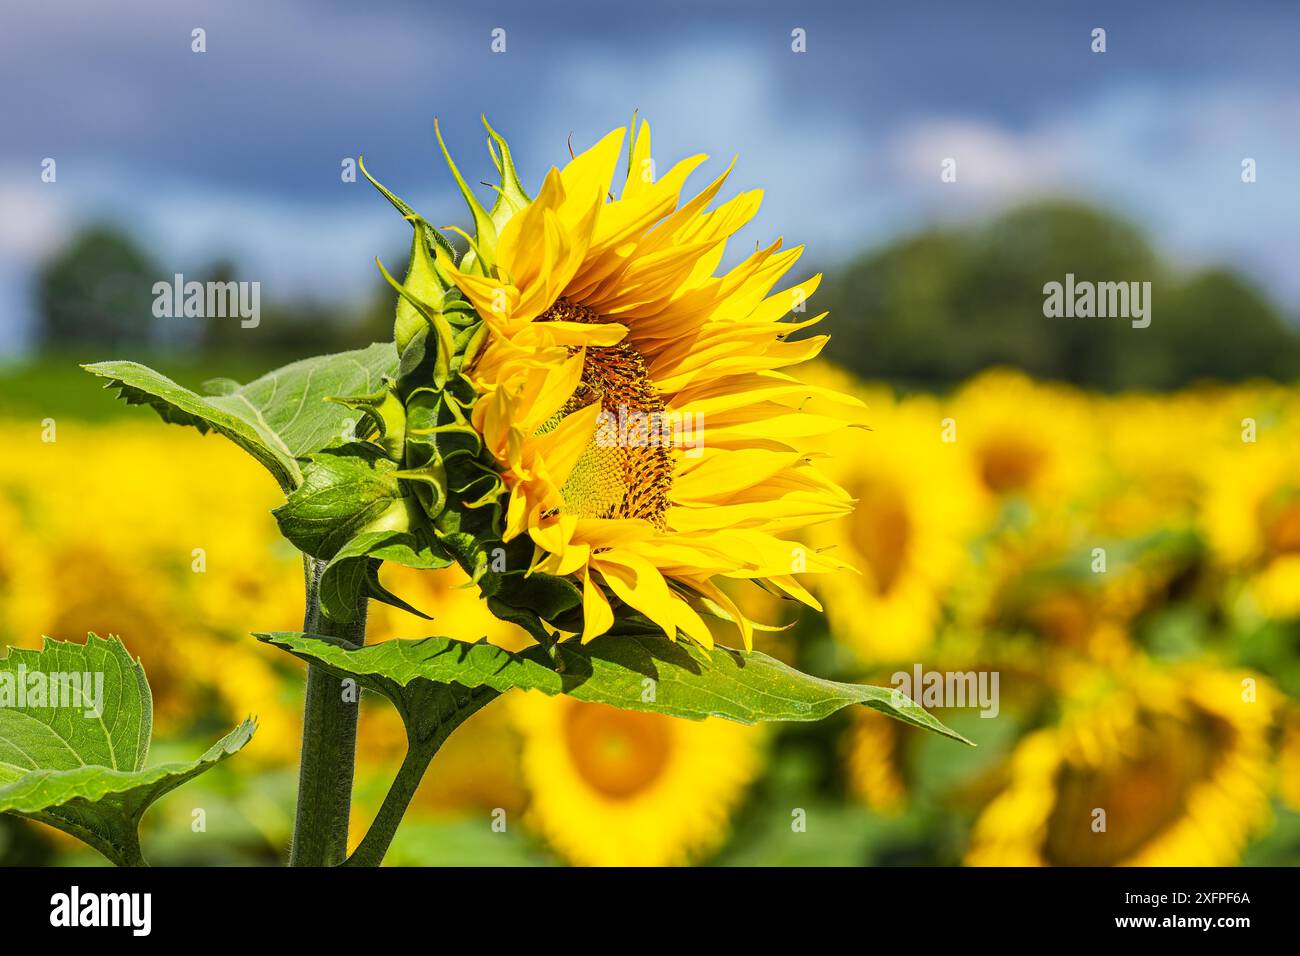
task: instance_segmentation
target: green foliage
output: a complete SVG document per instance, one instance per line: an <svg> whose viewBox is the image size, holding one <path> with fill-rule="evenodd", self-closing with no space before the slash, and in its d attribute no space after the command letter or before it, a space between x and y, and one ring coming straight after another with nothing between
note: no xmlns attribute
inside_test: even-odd
<svg viewBox="0 0 1300 956"><path fill-rule="evenodd" d="M484 699L467 701L476 708L500 693L517 688L553 695L563 693L581 700L688 719L719 717L745 723L768 721L817 721L851 704L861 704L909 724L969 743L906 697L889 688L823 680L798 671L762 653L716 647L711 651L687 641L675 642L653 635L608 635L584 644L569 642L513 653L483 642L468 644L444 638L385 642L358 648L333 640L295 633L260 634L258 638L342 676L349 676L391 699L407 717L418 710L409 705L409 694L428 694L428 684L482 692Z"/></svg>
<svg viewBox="0 0 1300 956"><path fill-rule="evenodd" d="M256 724L248 719L195 760L146 767L152 728L152 697L142 668L115 637L105 640L91 634L84 645L47 639L40 651L13 649L0 662L0 811L21 815L58 828L88 844L119 866L142 864L137 827L144 812L159 798L239 751L252 737ZM47 691L40 702L7 698L20 684L27 688L44 685Z"/></svg>
<svg viewBox="0 0 1300 956"><path fill-rule="evenodd" d="M150 405L165 422L196 427L201 432L217 431L238 444L267 468L288 494L303 480L298 460L340 439L358 415L350 409L326 400L335 396L374 391L397 364L393 345L379 343L362 350L302 360L269 373L244 386L225 379L211 382L208 395L199 395L146 366L130 361L102 362L85 366L90 373L107 379L127 403Z"/></svg>

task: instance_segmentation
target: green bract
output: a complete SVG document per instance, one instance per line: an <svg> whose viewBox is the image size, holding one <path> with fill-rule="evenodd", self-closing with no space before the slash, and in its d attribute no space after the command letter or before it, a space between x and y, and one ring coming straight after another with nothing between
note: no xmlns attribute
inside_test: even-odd
<svg viewBox="0 0 1300 956"><path fill-rule="evenodd" d="M394 338L399 357L395 374L385 376L379 389L330 396L332 402L358 412L357 441L337 443L311 453L300 484L276 512L282 533L304 552L327 563L321 586L321 608L332 620L349 621L360 598L370 598L421 613L378 584L378 566L383 560L425 570L458 563L467 571L497 616L518 624L543 643L553 639L553 629L575 623L582 595L571 580L530 572L533 545L527 539L502 542L504 484L471 419L478 395L465 373L487 340L488 328L442 273L438 260L455 256L446 240L404 202L371 177L362 165L362 171L414 228L406 280L400 283L379 266L397 293ZM493 133L503 184L493 211L485 211L465 188L481 236L495 229L494 223L526 203L505 143ZM466 254L461 267L483 253L482 248Z"/></svg>

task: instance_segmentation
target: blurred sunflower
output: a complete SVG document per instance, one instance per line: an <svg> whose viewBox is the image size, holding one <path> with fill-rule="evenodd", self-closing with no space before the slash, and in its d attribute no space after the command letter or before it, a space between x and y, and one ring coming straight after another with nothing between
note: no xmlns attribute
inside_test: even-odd
<svg viewBox="0 0 1300 956"><path fill-rule="evenodd" d="M479 395L472 421L499 466L508 494L505 539L527 534L541 551L534 565L546 573L577 576L583 590L583 640L605 633L615 620L608 591L673 637L680 631L709 647L713 639L698 610L718 609L737 623L747 646L752 638L750 623L714 579L751 579L817 607L795 574L837 570L841 562L803 548L790 534L850 511L850 496L821 474L801 448L807 438L834 430L862 415L860 402L803 383L781 370L817 356L827 337L794 338L824 316L785 322L817 287L820 275L768 295L800 256L801 247L782 252L780 239L715 277L727 240L759 210L760 191L745 192L709 211L730 170L685 203L679 198L685 179L707 157L694 155L655 179L647 123L628 145L626 179L617 200L609 192L626 131L619 128L545 178L535 200L524 196L504 141L493 133L504 183L493 215L484 210L452 167L473 212L478 233L458 267L440 253L439 266L482 316L491 334L468 374Z"/></svg>
<svg viewBox="0 0 1300 956"><path fill-rule="evenodd" d="M1227 447L1204 459L1207 487L1203 515L1204 529L1213 554L1223 567L1246 575L1249 592L1261 613L1270 618L1300 617L1300 445L1275 433L1259 436L1256 442L1240 442L1237 448Z"/></svg>
<svg viewBox="0 0 1300 956"><path fill-rule="evenodd" d="M829 622L836 637L855 649L864 662L911 659L931 645L948 589L965 557L965 540L983 513L979 493L963 470L953 467L954 447L940 442L940 417L935 401L924 397L897 402L884 390L877 393L857 392L872 409L872 431L856 430L835 437L834 446L840 457L826 466L857 502L853 514L815 530L812 541L853 567L817 577L813 590L826 601Z"/></svg>
<svg viewBox="0 0 1300 956"><path fill-rule="evenodd" d="M1290 809L1300 812L1300 710L1293 710L1284 724L1284 730L1279 746L1278 767L1280 796Z"/></svg>
<svg viewBox="0 0 1300 956"><path fill-rule="evenodd" d="M1192 523L1201 497L1204 477L1199 464L1207 449L1220 442L1223 431L1216 398L1205 391L1168 396L1136 394L1090 399L1091 414L1101 436L1102 469L1098 481L1086 492L1091 524L1102 535L1132 537L1171 527L1182 528Z"/></svg>
<svg viewBox="0 0 1300 956"><path fill-rule="evenodd" d="M182 431L161 434L155 429L123 422L93 427L70 421L60 426L57 442L42 445L38 453L7 459L0 477L8 506L0 510L30 542L21 562L12 562L0 617L7 637L18 646L39 646L42 635L81 641L88 632L119 635L142 661L152 687L157 726L166 733L187 728L205 704L232 720L257 711L261 726L250 759L285 763L297 753L301 703L283 675L297 665L270 658L246 636L251 627L297 629L302 621L301 560L286 549L265 512L277 500L274 484L234 446ZM121 495L121 481L148 493ZM75 495L77 509L64 506Z"/></svg>
<svg viewBox="0 0 1300 956"><path fill-rule="evenodd" d="M1250 835L1268 818L1271 775L1269 730L1275 706L1272 688L1251 675L1191 665L1170 672L1130 668L1126 685L1069 712L1060 725L1035 732L1023 740L1012 757L1009 784L986 808L975 826L966 859L968 865L1151 865L1218 866L1234 864ZM1244 690L1253 686L1257 699Z"/></svg>
<svg viewBox="0 0 1300 956"><path fill-rule="evenodd" d="M5 615L11 630L10 641L18 647L40 648L43 636L84 643L87 633L121 636L146 669L152 691L156 724L163 729L173 729L193 716L193 702L202 689L205 671L191 671L176 647L182 644L207 646L211 641L188 621L177 589L137 557L128 559L122 552L105 552L92 543L79 544L75 539L44 539L40 548L32 549L16 567Z"/></svg>
<svg viewBox="0 0 1300 956"><path fill-rule="evenodd" d="M902 759L902 735L891 725L893 721L883 715L864 709L852 715L852 726L846 742L846 768L849 787L858 798L878 813L893 814L903 811L907 803L909 791Z"/></svg>
<svg viewBox="0 0 1300 956"><path fill-rule="evenodd" d="M1088 483L1095 461L1095 437L1083 396L1070 387L1035 382L1023 373L1006 370L993 370L968 381L944 406L949 441L962 451L968 469L991 503L1020 497L1034 504L1055 504Z"/></svg>
<svg viewBox="0 0 1300 956"><path fill-rule="evenodd" d="M526 820L560 854L574 864L593 866L675 866L701 858L720 847L727 834L729 817L761 767L762 728L714 719L697 722L582 702L566 696L549 697L531 692L511 697L512 715L522 739L522 771L529 798Z"/></svg>
<svg viewBox="0 0 1300 956"><path fill-rule="evenodd" d="M1104 574L1095 572L1093 547L1099 539L1090 534L1087 527L1043 515L1027 528L1009 530L979 542L977 560L954 588L953 615L957 629L970 638L981 639L991 661L1004 665L1031 666L1051 671L1061 655L1076 655L1115 667L1123 666L1135 651L1131 635L1134 618L1157 598L1170 573L1162 558L1122 560L1120 554L1113 554Z"/></svg>

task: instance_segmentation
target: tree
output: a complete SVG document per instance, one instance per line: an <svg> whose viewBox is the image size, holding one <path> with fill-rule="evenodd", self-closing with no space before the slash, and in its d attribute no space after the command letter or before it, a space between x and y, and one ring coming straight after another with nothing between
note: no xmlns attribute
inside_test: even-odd
<svg viewBox="0 0 1300 956"><path fill-rule="evenodd" d="M153 284L165 278L158 267L125 233L113 227L100 225L85 229L46 263L38 276L39 333L42 347L55 348L89 345L113 347L148 345L155 321L152 314Z"/></svg>
<svg viewBox="0 0 1300 956"><path fill-rule="evenodd" d="M862 375L933 387L954 383L992 365L1009 364L1036 375L1099 388L1174 387L1202 377L1237 379L1258 374L1290 379L1300 371L1296 336L1282 322L1275 308L1246 282L1224 268L1181 279L1165 266L1137 227L1111 213L1074 201L1046 201L1010 210L983 224L926 231L865 255L832 274L826 289L813 299L817 310L830 309L837 323L828 356ZM1044 284L1065 281L1067 274L1088 282L1151 282L1152 324L1140 330L1123 318L1050 318L1044 315Z"/></svg>

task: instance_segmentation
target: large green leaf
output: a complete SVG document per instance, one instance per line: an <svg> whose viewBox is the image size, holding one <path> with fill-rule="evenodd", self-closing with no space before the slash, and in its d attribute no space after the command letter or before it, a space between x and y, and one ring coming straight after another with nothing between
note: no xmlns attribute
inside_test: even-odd
<svg viewBox="0 0 1300 956"><path fill-rule="evenodd" d="M273 474L287 494L303 480L298 460L342 438L346 425L356 417L354 410L325 400L334 397L377 392L385 376L396 374L398 359L393 343L378 343L365 349L311 358L287 365L242 386L226 379L210 383L211 395L201 395L185 388L153 369L131 361L108 361L84 366L88 371L106 379L127 403L150 405L166 422L196 427L202 432L217 431L241 446Z"/></svg>
<svg viewBox="0 0 1300 956"><path fill-rule="evenodd" d="M912 725L970 743L906 697L889 688L827 681L798 671L764 654L718 647L710 651L691 643L647 635L608 635L585 644L570 642L513 653L482 642L470 644L437 637L414 641L393 640L357 648L335 639L288 632L258 635L260 639L386 695L407 713L416 710L412 695L430 693L430 685L485 692L472 700L480 707L497 694L514 688L569 695L580 700L692 719L716 716L740 722L820 720L850 704L861 704Z"/></svg>
<svg viewBox="0 0 1300 956"><path fill-rule="evenodd" d="M115 637L105 640L91 634L84 645L46 639L41 651L13 649L0 662L0 812L12 812L50 825L81 839L118 865L142 864L138 839L138 822L152 802L240 750L252 737L256 724L248 719L196 760L146 767L152 724L152 697L141 666Z"/></svg>

